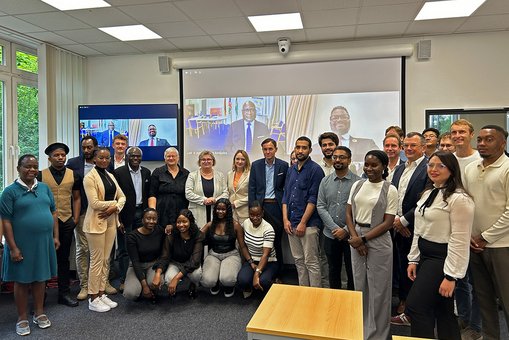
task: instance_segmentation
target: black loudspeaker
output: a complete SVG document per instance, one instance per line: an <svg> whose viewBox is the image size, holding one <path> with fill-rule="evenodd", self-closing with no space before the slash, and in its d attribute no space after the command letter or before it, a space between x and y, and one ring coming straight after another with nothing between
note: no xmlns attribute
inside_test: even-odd
<svg viewBox="0 0 509 340"><path fill-rule="evenodd" d="M171 72L171 59L167 56L159 56L158 58L159 70L161 73L166 74Z"/></svg>
<svg viewBox="0 0 509 340"><path fill-rule="evenodd" d="M420 40L417 45L417 58L420 60L426 60L431 58L431 40Z"/></svg>

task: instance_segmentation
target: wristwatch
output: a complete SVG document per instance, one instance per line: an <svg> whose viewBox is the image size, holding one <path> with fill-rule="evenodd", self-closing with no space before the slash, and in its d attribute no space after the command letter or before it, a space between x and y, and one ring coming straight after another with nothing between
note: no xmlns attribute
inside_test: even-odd
<svg viewBox="0 0 509 340"><path fill-rule="evenodd" d="M449 281L457 281L457 279L449 275L445 274L445 279Z"/></svg>
<svg viewBox="0 0 509 340"><path fill-rule="evenodd" d="M362 236L361 238L364 244L367 244L367 240L365 236Z"/></svg>
<svg viewBox="0 0 509 340"><path fill-rule="evenodd" d="M261 275L262 274L262 270L258 268L256 268L255 272L259 273Z"/></svg>

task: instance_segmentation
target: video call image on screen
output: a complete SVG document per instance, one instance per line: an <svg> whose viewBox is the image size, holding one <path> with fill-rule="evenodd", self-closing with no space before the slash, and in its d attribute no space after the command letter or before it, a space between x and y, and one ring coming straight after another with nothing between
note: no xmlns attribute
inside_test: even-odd
<svg viewBox="0 0 509 340"><path fill-rule="evenodd" d="M332 131L339 135L341 139L340 143L351 148L353 155L352 160L360 169L366 152L372 149L379 149L382 144L385 127L399 123L400 107L400 95L398 91L379 92L300 95L186 99L184 110L184 142L186 154L186 165L196 163L197 154L206 148L214 152L220 164L225 164L226 170L231 167L233 155L237 149L247 150L252 161L263 157L260 144L264 139L271 137L278 142L278 157L286 160L293 149L295 140L302 135L308 136L312 141L313 145L312 159L318 160L322 157L317 137L323 132ZM251 143L246 137L251 135Z"/></svg>
<svg viewBox="0 0 509 340"><path fill-rule="evenodd" d="M163 154L165 149L171 146L178 148L177 121L178 110L177 105L163 104L155 104L151 105L108 105L80 106L79 110L80 114L80 139L89 134L97 139L99 146L108 147L112 147L115 136L122 134L128 138L128 146L140 146L143 151L143 159L148 161L163 160Z"/></svg>

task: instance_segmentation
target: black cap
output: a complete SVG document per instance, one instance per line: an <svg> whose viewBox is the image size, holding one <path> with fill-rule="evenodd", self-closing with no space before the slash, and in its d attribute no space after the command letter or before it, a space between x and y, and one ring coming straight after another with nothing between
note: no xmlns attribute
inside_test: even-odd
<svg viewBox="0 0 509 340"><path fill-rule="evenodd" d="M58 149L62 149L64 150L66 155L69 153L69 148L66 144L58 142L57 142L49 145L45 150L45 154L48 155L49 155L54 151Z"/></svg>

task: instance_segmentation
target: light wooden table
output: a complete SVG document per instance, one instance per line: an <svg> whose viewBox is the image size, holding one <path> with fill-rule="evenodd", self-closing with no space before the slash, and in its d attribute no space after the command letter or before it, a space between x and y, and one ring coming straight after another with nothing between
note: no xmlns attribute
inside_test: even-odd
<svg viewBox="0 0 509 340"><path fill-rule="evenodd" d="M362 293L353 291L317 288L278 284L274 284L269 291L246 327L249 340L266 339L356 339L363 340Z"/></svg>
<svg viewBox="0 0 509 340"><path fill-rule="evenodd" d="M393 338L391 339L396 340L431 340L433 339L423 338L419 338L407 336L397 336L395 335L391 337Z"/></svg>

